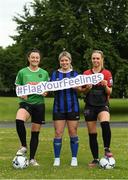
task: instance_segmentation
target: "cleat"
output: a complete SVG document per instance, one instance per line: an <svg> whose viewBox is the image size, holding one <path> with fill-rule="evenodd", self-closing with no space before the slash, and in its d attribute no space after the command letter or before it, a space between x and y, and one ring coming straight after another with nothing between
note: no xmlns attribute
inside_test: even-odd
<svg viewBox="0 0 128 180"><path fill-rule="evenodd" d="M71 164L71 166L75 166L73 167L78 166L77 158L76 157L72 157Z"/></svg>
<svg viewBox="0 0 128 180"><path fill-rule="evenodd" d="M53 166L60 166L60 158L55 158Z"/></svg>
<svg viewBox="0 0 128 180"><path fill-rule="evenodd" d="M105 157L109 158L112 157L113 157L113 155L109 148L105 148Z"/></svg>
<svg viewBox="0 0 128 180"><path fill-rule="evenodd" d="M29 162L29 165L34 166L40 166L35 159L31 159Z"/></svg>
<svg viewBox="0 0 128 180"><path fill-rule="evenodd" d="M25 155L27 152L27 148L26 147L22 147L17 151L16 155L19 156Z"/></svg>
<svg viewBox="0 0 128 180"><path fill-rule="evenodd" d="M90 163L87 165L91 168L99 166L99 159L95 159Z"/></svg>

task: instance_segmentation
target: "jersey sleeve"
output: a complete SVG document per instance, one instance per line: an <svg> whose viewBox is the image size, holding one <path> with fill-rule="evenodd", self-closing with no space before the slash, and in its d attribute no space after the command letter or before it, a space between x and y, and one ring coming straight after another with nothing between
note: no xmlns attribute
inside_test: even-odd
<svg viewBox="0 0 128 180"><path fill-rule="evenodd" d="M85 71L84 70L83 75L88 75L92 74L90 70L90 69Z"/></svg>
<svg viewBox="0 0 128 180"><path fill-rule="evenodd" d="M22 79L23 75L22 77L22 73L23 72L19 71L16 77L15 84L16 85L22 85Z"/></svg>
<svg viewBox="0 0 128 180"><path fill-rule="evenodd" d="M79 75L77 71L74 71L74 77L78 76Z"/></svg>
<svg viewBox="0 0 128 180"><path fill-rule="evenodd" d="M51 76L50 79L50 81L56 81L56 71L54 71Z"/></svg>
<svg viewBox="0 0 128 180"><path fill-rule="evenodd" d="M113 86L113 80L112 75L110 71L107 71L106 77L105 78L107 81L108 86L111 87Z"/></svg>

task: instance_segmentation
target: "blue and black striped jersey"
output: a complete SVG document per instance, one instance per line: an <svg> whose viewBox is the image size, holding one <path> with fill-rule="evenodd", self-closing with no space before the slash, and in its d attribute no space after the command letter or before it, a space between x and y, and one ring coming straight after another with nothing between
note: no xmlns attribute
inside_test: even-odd
<svg viewBox="0 0 128 180"><path fill-rule="evenodd" d="M54 103L53 112L55 113L59 112L60 113L75 112L79 112L79 104L76 90L72 88L68 89L60 90L54 92L55 94ZM68 72L65 73L58 70L53 72L51 77L51 81L58 81L63 79L64 78L72 78L77 76L79 74L76 71L72 70Z"/></svg>

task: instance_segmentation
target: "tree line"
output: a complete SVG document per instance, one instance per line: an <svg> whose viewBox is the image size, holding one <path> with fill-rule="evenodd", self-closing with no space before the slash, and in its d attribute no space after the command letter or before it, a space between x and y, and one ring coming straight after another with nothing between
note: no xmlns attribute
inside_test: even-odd
<svg viewBox="0 0 128 180"><path fill-rule="evenodd" d="M128 46L128 0L75 0L33 0L31 3L24 5L22 14L18 14L12 18L17 24L17 35L12 36L15 43L12 45L5 48L0 47L0 92L6 94L6 92L14 93L15 86L14 84L16 75L19 69L27 65L26 53L31 49L36 48L42 52L42 60L41 67L47 70L50 74L54 69L58 68L58 56L61 51L66 50L72 54L73 62L73 67L81 74L90 67L90 58L92 50L96 49L104 51L105 57L105 67L109 69L112 73L114 82L112 97L119 98L128 97L128 52L127 54Z"/></svg>

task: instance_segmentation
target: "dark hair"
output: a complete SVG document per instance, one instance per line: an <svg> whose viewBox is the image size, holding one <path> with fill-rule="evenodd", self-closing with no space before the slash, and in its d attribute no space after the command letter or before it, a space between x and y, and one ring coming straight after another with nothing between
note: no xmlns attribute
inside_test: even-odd
<svg viewBox="0 0 128 180"><path fill-rule="evenodd" d="M34 53L39 53L41 59L42 56L39 50L35 48L33 50L32 48L29 52L28 50L27 57L27 59L29 58L31 53L36 52ZM27 62L27 66L29 66L29 64L28 59Z"/></svg>
<svg viewBox="0 0 128 180"><path fill-rule="evenodd" d="M39 54L41 58L41 54L39 50L34 48L35 49L30 50L27 54L27 59L29 57L31 53L36 52L34 53L39 53Z"/></svg>

